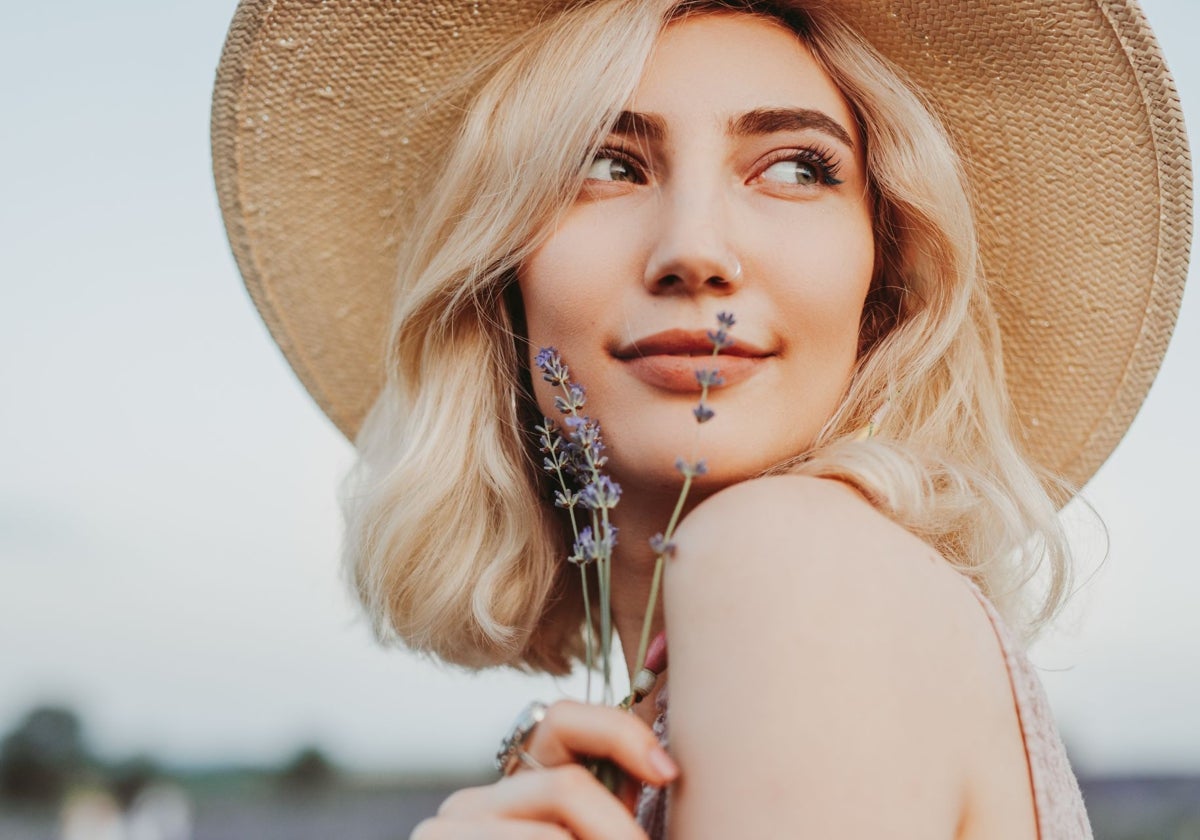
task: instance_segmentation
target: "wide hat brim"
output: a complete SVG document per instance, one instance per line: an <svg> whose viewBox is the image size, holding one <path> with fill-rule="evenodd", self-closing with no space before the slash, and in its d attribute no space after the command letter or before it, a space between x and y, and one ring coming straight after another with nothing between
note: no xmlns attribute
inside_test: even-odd
<svg viewBox="0 0 1200 840"><path fill-rule="evenodd" d="M976 209L984 265L1002 331L1008 384L1030 453L1038 464L1080 486L1099 468L1130 425L1160 366L1182 297L1191 231L1191 169L1181 110L1159 48L1139 7L1125 0L1021 0L981 3L964 0L843 0L838 12L917 82L945 120L965 159ZM250 295L293 369L322 409L347 437L353 438L382 385L384 350L398 256L415 182L454 131L456 111L427 107L432 98L487 53L565 2L514 0L444 3L331 0L244 0L237 9L217 71L212 118L214 172L227 231Z"/></svg>

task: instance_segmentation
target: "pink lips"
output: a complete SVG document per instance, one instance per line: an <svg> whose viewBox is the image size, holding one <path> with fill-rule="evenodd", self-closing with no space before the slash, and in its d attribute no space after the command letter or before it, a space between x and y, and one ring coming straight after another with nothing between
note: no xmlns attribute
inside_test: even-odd
<svg viewBox="0 0 1200 840"><path fill-rule="evenodd" d="M713 347L704 330L669 329L634 341L617 349L613 355L623 361L634 376L651 386L674 392L698 392L701 388L696 378L697 371L716 368L725 382L724 387L743 381L758 372L772 353L736 338L734 344L713 358Z"/></svg>

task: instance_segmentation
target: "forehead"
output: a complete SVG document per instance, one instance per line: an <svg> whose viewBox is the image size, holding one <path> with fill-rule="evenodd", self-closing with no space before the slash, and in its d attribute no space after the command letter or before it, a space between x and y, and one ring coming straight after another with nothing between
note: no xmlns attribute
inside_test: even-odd
<svg viewBox="0 0 1200 840"><path fill-rule="evenodd" d="M714 120L723 126L729 118L756 108L800 107L821 110L843 125L857 141L856 123L846 99L798 36L780 22L762 16L743 13L708 13L684 17L669 24L657 43L629 105L630 110L659 114L668 121Z"/></svg>

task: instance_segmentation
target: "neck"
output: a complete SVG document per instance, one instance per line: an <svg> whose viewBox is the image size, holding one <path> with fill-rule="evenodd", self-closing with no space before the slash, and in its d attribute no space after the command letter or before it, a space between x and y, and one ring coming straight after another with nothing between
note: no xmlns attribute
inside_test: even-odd
<svg viewBox="0 0 1200 840"><path fill-rule="evenodd" d="M614 627L619 635L627 671L633 675L644 630L644 623L652 587L657 557L649 545L650 537L665 532L678 500L678 491L669 494L640 492L635 488L629 488L623 495L620 505L612 513L613 522L619 527L619 541L614 553L610 595ZM664 628L663 613L663 593L661 582L653 609L647 639L651 639ZM684 514L701 500L694 488L688 498Z"/></svg>

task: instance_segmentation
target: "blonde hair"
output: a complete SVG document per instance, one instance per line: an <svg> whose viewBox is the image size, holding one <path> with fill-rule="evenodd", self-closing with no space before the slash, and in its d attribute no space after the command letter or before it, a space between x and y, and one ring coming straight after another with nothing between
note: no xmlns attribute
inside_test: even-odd
<svg viewBox="0 0 1200 840"><path fill-rule="evenodd" d="M538 26L493 59L430 186L416 226L407 236L390 336L387 382L358 436L359 461L344 485L345 566L379 637L469 668L504 664L564 674L583 653L581 599L561 520L543 492L530 444L531 403L514 274L582 185L583 169L634 90L659 32L682 14L728 11L768 15L795 30L846 96L861 123L875 209L877 271L863 316L861 354L847 394L811 449L776 469L836 478L857 486L885 514L926 540L950 562L976 580L1012 624L1028 638L1054 615L1066 592L1070 565L1054 502L1014 441L997 328L980 270L970 204L959 160L937 119L899 72L829 12L781 2L686 0L600 0L575 6ZM1049 560L1050 585L1033 611L1027 584L1044 557ZM882 434L866 441L855 434L886 403Z"/></svg>

